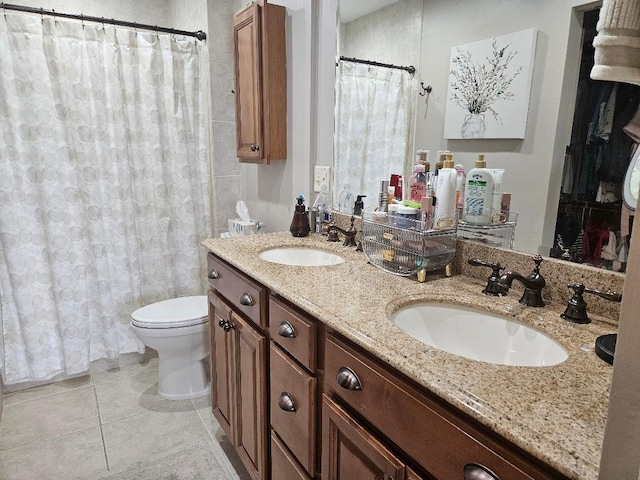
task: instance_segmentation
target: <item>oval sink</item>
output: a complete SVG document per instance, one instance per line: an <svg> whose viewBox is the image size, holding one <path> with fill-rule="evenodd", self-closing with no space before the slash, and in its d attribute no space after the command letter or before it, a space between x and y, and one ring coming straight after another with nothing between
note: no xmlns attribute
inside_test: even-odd
<svg viewBox="0 0 640 480"><path fill-rule="evenodd" d="M557 342L542 332L509 318L465 306L435 303L409 305L400 309L392 315L391 320L410 336L426 344L449 353L471 359L495 364L515 366L551 366L564 362L568 357L566 350Z"/></svg>
<svg viewBox="0 0 640 480"><path fill-rule="evenodd" d="M325 251L316 249L300 247L279 247L264 251L259 254L259 258L269 262L286 265L299 266L319 266L336 265L346 261L338 255Z"/></svg>

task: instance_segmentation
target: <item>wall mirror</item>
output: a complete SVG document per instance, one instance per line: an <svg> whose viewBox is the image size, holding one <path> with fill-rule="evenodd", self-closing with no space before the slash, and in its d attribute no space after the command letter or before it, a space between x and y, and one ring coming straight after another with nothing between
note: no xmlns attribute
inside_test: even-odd
<svg viewBox="0 0 640 480"><path fill-rule="evenodd" d="M339 24L337 30L338 55L361 58L399 65L413 65L417 68L414 78L412 139L407 141L404 174L408 174L417 149L430 149L432 165L438 149L447 149L453 152L456 163L462 163L468 171L472 168L478 153L485 153L491 168L505 168L505 181L513 194L511 208L519 214L516 232L515 250L548 256L554 245L555 229L559 208L566 148L570 143L581 64L581 52L584 45L589 45L593 38L585 38L583 31L586 13L599 7L598 3L581 0L543 0L535 3L519 0L507 4L497 0L451 2L447 0L399 0L392 2L381 0L378 10L371 8L355 18L350 16L350 3L367 4L375 2L338 0ZM443 129L448 82L448 67L452 47L533 27L538 33L527 127L524 140L444 140ZM376 39L384 38L382 33L371 35L371 26L378 21L378 32L390 32L398 28L401 18L412 18L413 31L406 26L389 41L385 41L387 49L378 48ZM373 198L367 197L366 206L377 205L380 178L375 177ZM334 208L344 182L334 175ZM333 172L336 176L343 162L340 150L336 147ZM420 82L433 86L433 92L425 97L420 94ZM355 185L351 185L353 195L360 193ZM500 19L489 13L501 10ZM365 163L364 172L374 169ZM358 41L356 35L361 34L364 40Z"/></svg>

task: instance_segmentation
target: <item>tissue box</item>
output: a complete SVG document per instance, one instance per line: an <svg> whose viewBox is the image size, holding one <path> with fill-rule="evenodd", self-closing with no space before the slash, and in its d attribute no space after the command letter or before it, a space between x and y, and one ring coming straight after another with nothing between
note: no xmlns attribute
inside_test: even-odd
<svg viewBox="0 0 640 480"><path fill-rule="evenodd" d="M235 236L242 235L248 235L257 234L262 226L261 222L253 220L245 221L238 218L234 219L228 219L228 229L231 235Z"/></svg>

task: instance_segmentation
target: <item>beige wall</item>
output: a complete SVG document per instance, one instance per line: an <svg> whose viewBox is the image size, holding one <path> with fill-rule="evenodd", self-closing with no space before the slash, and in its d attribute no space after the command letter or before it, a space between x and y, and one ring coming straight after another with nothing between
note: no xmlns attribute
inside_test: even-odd
<svg viewBox="0 0 640 480"><path fill-rule="evenodd" d="M519 214L515 246L519 250L548 255L553 239L564 157L564 147L569 142L577 79L577 66L580 29L573 8L587 2L578 0L514 0L507 2L500 0L461 0L457 2L446 0L426 0L424 13L421 66L417 79L433 86L427 109L425 101L419 101L416 130L416 147L434 150L446 148L454 152L454 160L465 165L467 172L472 168L478 153L485 152L488 166L506 169L503 181L503 191L513 192L511 209ZM538 32L527 126L525 140L447 140L442 137L447 93L451 47L535 27ZM565 62L569 76L565 82ZM563 99L563 88L568 97ZM573 50L567 58L568 48Z"/></svg>

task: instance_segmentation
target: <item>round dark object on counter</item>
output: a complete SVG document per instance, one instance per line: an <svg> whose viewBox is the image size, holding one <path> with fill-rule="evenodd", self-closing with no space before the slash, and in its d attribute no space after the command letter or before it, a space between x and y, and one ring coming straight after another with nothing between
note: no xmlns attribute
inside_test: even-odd
<svg viewBox="0 0 640 480"><path fill-rule="evenodd" d="M617 334L608 334L600 336L596 339L595 346L595 351L598 356L602 359L608 363L612 365L613 363L617 338Z"/></svg>

